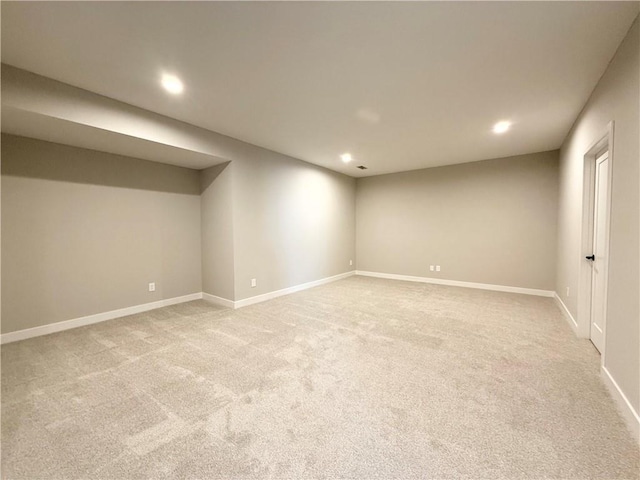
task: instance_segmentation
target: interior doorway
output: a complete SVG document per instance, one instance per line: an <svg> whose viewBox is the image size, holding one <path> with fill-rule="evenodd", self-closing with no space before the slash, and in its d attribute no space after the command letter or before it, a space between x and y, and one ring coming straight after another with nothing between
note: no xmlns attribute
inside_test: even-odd
<svg viewBox="0 0 640 480"><path fill-rule="evenodd" d="M607 308L607 290L608 280L610 215L612 184L612 176L614 169L614 122L610 121L599 139L593 142L584 155L584 174L582 211L582 255L580 259L578 301L577 335L581 337L589 338L601 355L601 365L605 363Z"/></svg>
<svg viewBox="0 0 640 480"><path fill-rule="evenodd" d="M604 339L606 324L606 308L608 261L609 192L610 162L608 149L598 155L594 163L593 216L593 227L592 254L585 256L591 266L591 304L590 339L598 351L602 354L604 347Z"/></svg>

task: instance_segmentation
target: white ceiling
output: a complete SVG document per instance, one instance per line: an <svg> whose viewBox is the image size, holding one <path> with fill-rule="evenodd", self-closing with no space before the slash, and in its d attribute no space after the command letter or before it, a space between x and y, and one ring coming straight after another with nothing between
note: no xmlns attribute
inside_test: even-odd
<svg viewBox="0 0 640 480"><path fill-rule="evenodd" d="M639 2L317 2L152 2L2 2L2 61L17 67L354 176L370 175L507 156L558 148L638 12ZM172 97L159 87L159 76L165 71L178 75L185 83L184 95ZM511 132L498 137L491 132L492 124L504 118L514 122ZM349 151L356 159L349 165L342 164L338 154ZM354 168L361 163L370 168L365 173Z"/></svg>

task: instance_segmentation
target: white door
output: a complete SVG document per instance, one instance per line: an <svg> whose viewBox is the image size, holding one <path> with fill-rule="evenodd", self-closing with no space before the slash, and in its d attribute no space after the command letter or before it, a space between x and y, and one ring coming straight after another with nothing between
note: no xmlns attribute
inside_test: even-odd
<svg viewBox="0 0 640 480"><path fill-rule="evenodd" d="M608 265L608 220L609 210L608 206L609 200L609 185L610 165L608 151L596 158L595 167L594 213L593 255L586 258L592 261L592 294L590 338L599 352L603 352L606 315L607 277Z"/></svg>

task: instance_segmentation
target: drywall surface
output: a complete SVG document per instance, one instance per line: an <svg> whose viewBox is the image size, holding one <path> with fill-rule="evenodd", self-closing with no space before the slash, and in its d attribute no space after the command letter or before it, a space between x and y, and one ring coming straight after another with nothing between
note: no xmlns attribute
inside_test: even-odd
<svg viewBox="0 0 640 480"><path fill-rule="evenodd" d="M229 300L234 300L234 255L233 232L233 203L232 166L229 162L200 171L201 191L202 258L202 276L203 292L212 295Z"/></svg>
<svg viewBox="0 0 640 480"><path fill-rule="evenodd" d="M347 272L355 268L355 179L273 152L246 144L235 155L232 163L234 190L235 301ZM255 278L258 286L252 288L250 281ZM349 264L349 260L354 260L354 267Z"/></svg>
<svg viewBox="0 0 640 480"><path fill-rule="evenodd" d="M4 64L2 64L2 109L3 127L7 133L60 143L192 168L203 168L226 162L224 154L240 141L206 130L84 90Z"/></svg>
<svg viewBox="0 0 640 480"><path fill-rule="evenodd" d="M605 133L609 122L614 121L612 173L611 214L610 218L609 271L605 356L605 365L636 411L640 412L640 309L638 293L640 289L638 256L639 248L639 147L640 135L639 108L640 71L639 27L637 18L562 145L560 158L559 233L556 290L574 317L578 315L578 291L580 264L583 260L582 242L583 180L584 157L591 145ZM566 287L575 293L567 297ZM589 322L589 319L576 318L578 322Z"/></svg>
<svg viewBox="0 0 640 480"><path fill-rule="evenodd" d="M9 135L2 136L2 333L10 332L202 291L201 275L200 183L198 171ZM156 292L148 292L149 282L156 282Z"/></svg>
<svg viewBox="0 0 640 480"><path fill-rule="evenodd" d="M357 270L539 289L553 290L555 271L558 170L558 151L553 151L365 178L357 180ZM430 271L430 265L441 265L441 272Z"/></svg>

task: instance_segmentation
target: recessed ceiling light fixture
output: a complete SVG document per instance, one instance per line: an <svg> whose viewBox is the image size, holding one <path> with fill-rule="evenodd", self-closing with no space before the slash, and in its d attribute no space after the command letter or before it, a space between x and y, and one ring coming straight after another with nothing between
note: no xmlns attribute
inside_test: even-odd
<svg viewBox="0 0 640 480"><path fill-rule="evenodd" d="M170 93L175 94L179 94L183 92L184 87L182 81L177 77L173 75L167 74L163 74L161 82L163 87Z"/></svg>
<svg viewBox="0 0 640 480"><path fill-rule="evenodd" d="M506 133L504 132L508 131L511 126L511 122L507 121L499 121L494 125L493 130L494 133L499 134Z"/></svg>
<svg viewBox="0 0 640 480"><path fill-rule="evenodd" d="M345 153L339 156L344 163L348 163L352 161L352 157L350 153Z"/></svg>

